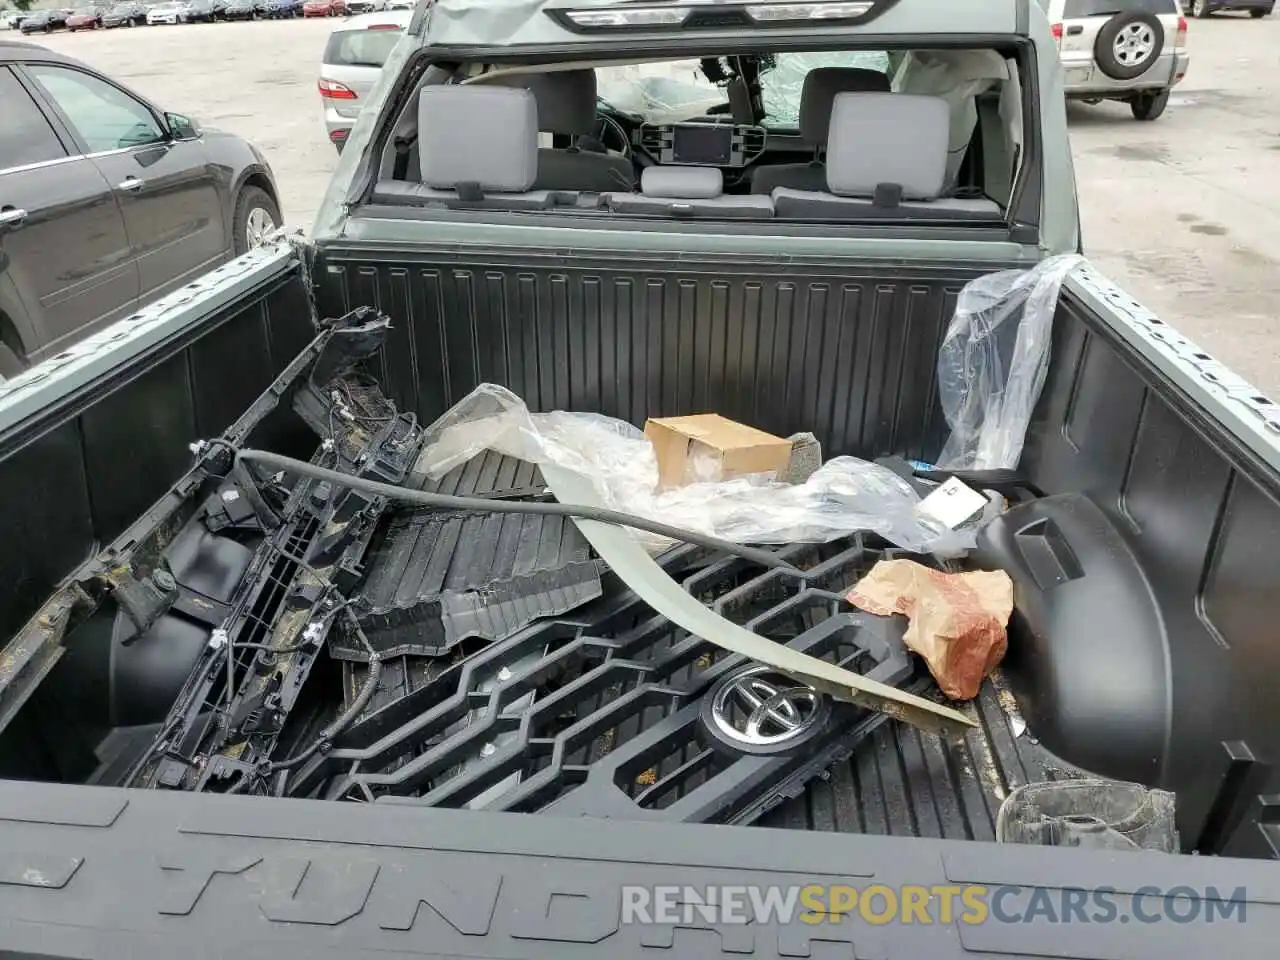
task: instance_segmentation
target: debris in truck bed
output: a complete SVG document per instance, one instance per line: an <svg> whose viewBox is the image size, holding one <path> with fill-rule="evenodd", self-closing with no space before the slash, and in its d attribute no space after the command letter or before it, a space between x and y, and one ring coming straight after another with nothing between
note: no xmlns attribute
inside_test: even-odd
<svg viewBox="0 0 1280 960"><path fill-rule="evenodd" d="M657 462L660 486L672 488L694 483L716 482L751 476L761 476L773 480L786 480L793 451L793 442L715 414L701 414L688 416L648 419L643 434L653 447Z"/></svg>
<svg viewBox="0 0 1280 960"><path fill-rule="evenodd" d="M601 595L600 567L578 529L567 518L488 513L468 515L424 509L401 509L394 516L370 553L356 613L372 645L384 656L444 654L466 638L500 639L542 617L559 615ZM545 481L535 465L487 450L438 479L410 476L408 485L433 493L500 499L538 499L548 496ZM334 647L333 654L343 659L366 659L360 648Z"/></svg>
<svg viewBox="0 0 1280 960"><path fill-rule="evenodd" d="M377 795L417 797L422 804L599 816L746 823L800 790L830 763L846 755L890 718L806 690L793 690L777 707L790 721L772 729L762 716L752 735L753 693L770 685L780 693L791 688L752 673L761 666L729 653L658 614L618 578L609 578L604 597L564 618L550 618L432 674L410 667L420 658L393 658L384 676L394 685L336 743L327 760L300 774L298 789L322 782L325 796L360 795L365 786ZM839 594L886 553L863 537L854 537L828 545L790 547L782 552L808 574L804 580L685 545L664 555L660 563L686 592L727 618L783 645L887 683L919 685L925 678L913 671L901 639L903 627L887 619L847 611ZM362 688L366 667L352 662L351 689Z"/></svg>
<svg viewBox="0 0 1280 960"><path fill-rule="evenodd" d="M856 532L871 531L908 550L957 557L973 547L973 532L957 532L919 511L920 497L911 485L886 468L850 456L832 458L801 484L761 481L756 477L699 483L668 490L660 489L658 455L643 433L627 422L596 414L561 411L533 414L519 397L503 386L484 382L426 429L427 442L413 472L428 477L443 477L483 451L500 452L548 468L554 465L588 478L603 506L742 544L776 544L830 541ZM672 545L665 538L631 532L653 554ZM789 459L792 442L778 439Z"/></svg>
<svg viewBox="0 0 1280 960"><path fill-rule="evenodd" d="M578 520L579 527L611 568L655 609L687 629L725 649L770 666L837 699L882 712L943 737L960 734L973 721L958 712L898 690L871 677L866 677L780 646L717 615L686 596L634 540L617 527L591 520ZM587 477L553 463L542 467L552 489L563 501L588 504L599 499Z"/></svg>
<svg viewBox="0 0 1280 960"><path fill-rule="evenodd" d="M313 365L292 369L285 395L321 441L311 462L214 443L204 452L221 464L219 489L253 494L261 507L230 523L222 499L202 494L191 521L203 531L192 547L213 557L233 539L251 555L229 617L202 652L178 701L140 758L128 743L101 780L155 788L368 800L388 796L426 804L708 822L751 822L791 797L895 718L953 734L972 729L972 719L921 695L937 693L907 655L901 623L847 609L842 594L880 559L902 555L871 532L769 550L716 541L666 550L659 566L629 536L621 539L658 573L633 584L634 564L607 567L592 551L590 530L602 521L580 517L591 498L579 489L567 498L584 531L547 500L563 479L560 464L522 462L490 450L471 451L431 477L414 473L433 434L396 409L362 367L386 331L385 319L361 313L359 329L335 331ZM561 425L576 428L593 419L573 417Z"/></svg>
<svg viewBox="0 0 1280 960"><path fill-rule="evenodd" d="M801 432L788 437L792 444L790 459L785 481L790 484L801 484L808 480L822 465L822 450L820 442L812 432Z"/></svg>
<svg viewBox="0 0 1280 960"><path fill-rule="evenodd" d="M1049 846L1062 846L1124 851L1149 850L1172 854L1180 849L1176 818L1176 799L1173 793L1132 783L1082 778L1049 783L1030 783L1015 789L1002 803L997 819L996 837L1000 842Z"/></svg>
<svg viewBox="0 0 1280 960"><path fill-rule="evenodd" d="M389 523L382 542L373 549L356 612L372 646L382 655L440 655L465 638L500 639L544 616L562 614L601 595L599 564L591 556L588 544L571 521L563 517L508 514L465 516L423 509L399 512ZM366 657L358 648L333 647L334 655L345 659Z"/></svg>
<svg viewBox="0 0 1280 960"><path fill-rule="evenodd" d="M999 663L1007 650L1007 625L1013 609L1012 581L1004 571L973 571L954 573L935 570L905 558L881 562L847 594L849 601L862 610L879 615L905 614L911 621L904 639L908 647L923 656L943 692L953 699L967 700L976 696L983 680Z"/></svg>

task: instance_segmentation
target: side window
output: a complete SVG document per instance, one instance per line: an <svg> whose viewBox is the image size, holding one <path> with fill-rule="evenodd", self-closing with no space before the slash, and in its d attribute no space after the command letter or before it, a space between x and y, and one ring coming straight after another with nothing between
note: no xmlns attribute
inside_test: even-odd
<svg viewBox="0 0 1280 960"><path fill-rule="evenodd" d="M0 170L66 157L66 152L37 104L8 69L0 66L0 104L5 104L0 118Z"/></svg>
<svg viewBox="0 0 1280 960"><path fill-rule="evenodd" d="M73 69L45 64L30 64L27 69L44 91L61 109L91 153L144 145L162 141L166 136L147 106L114 86L93 76Z"/></svg>

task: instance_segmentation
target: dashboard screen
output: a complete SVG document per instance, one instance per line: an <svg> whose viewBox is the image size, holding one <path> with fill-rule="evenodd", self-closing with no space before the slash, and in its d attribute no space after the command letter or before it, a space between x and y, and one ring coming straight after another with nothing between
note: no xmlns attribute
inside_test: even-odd
<svg viewBox="0 0 1280 960"><path fill-rule="evenodd" d="M693 124L673 127L672 160L677 163L721 166L729 164L731 159L734 128L727 126Z"/></svg>

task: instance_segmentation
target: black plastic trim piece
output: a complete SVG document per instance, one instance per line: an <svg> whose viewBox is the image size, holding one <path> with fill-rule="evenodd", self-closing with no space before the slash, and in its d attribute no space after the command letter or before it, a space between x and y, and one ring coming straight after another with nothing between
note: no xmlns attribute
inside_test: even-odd
<svg viewBox="0 0 1280 960"><path fill-rule="evenodd" d="M1008 208L1012 225L1011 238L1018 242L1035 244L1039 242L1043 184L1043 145L1039 134L1042 122L1037 52L1031 41L1023 41L1018 44L1020 78L1022 86L1024 130L1035 131L1036 135L1024 137L1025 159L1019 164L1024 174L1017 182Z"/></svg>
<svg viewBox="0 0 1280 960"><path fill-rule="evenodd" d="M1098 506L1084 496L1066 493L1017 505L979 531L975 562L987 569L1003 569L1014 580L1015 612L1010 625L1010 648L1002 668L1034 734L1063 759L1102 776L1148 784L1160 783L1167 760L1170 701L1168 686L1168 639L1144 571L1129 546Z"/></svg>
<svg viewBox="0 0 1280 960"><path fill-rule="evenodd" d="M566 42L553 44L494 46L435 45L423 48L421 55L433 62L458 62L476 59L496 65L508 62L527 64L557 62L569 54L580 58L584 51L583 43ZM690 56L758 52L760 43L757 37L740 35L720 38L682 36L636 38L631 43L611 45L608 54L609 58L624 60L628 58L684 53ZM859 43L849 37L837 45L850 49L872 46L877 50L1010 48L1026 43L1026 38L1013 34L969 34L943 37L935 33L917 33L875 38L873 43ZM769 43L771 50L780 52L831 51L832 38L823 39L810 29L801 29L794 35L772 37ZM597 44L590 48L599 60L601 52Z"/></svg>

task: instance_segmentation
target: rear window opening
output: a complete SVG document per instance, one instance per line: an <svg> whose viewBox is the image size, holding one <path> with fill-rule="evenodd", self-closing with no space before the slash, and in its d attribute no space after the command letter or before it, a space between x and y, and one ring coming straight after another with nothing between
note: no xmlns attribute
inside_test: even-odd
<svg viewBox="0 0 1280 960"><path fill-rule="evenodd" d="M992 49L779 51L739 55L532 64L469 62L426 72L427 81L407 99L368 198L372 203L434 211L484 211L606 219L941 225L1004 227L1034 125L1024 123L1024 86L1016 48Z"/></svg>

